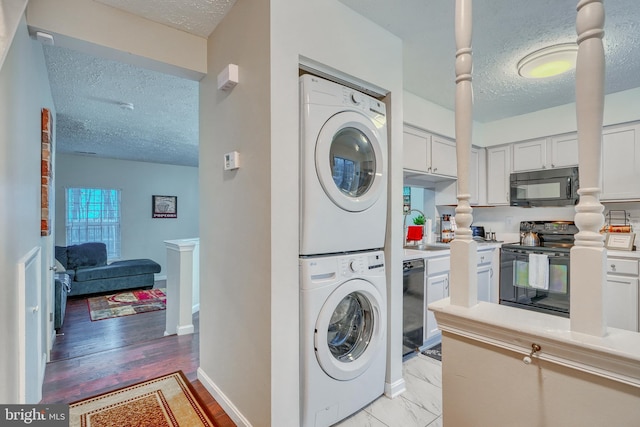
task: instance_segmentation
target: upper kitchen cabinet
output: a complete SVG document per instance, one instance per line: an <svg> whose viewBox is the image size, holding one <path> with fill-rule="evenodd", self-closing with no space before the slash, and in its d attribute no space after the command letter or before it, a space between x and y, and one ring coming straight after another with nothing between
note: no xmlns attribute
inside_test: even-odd
<svg viewBox="0 0 640 427"><path fill-rule="evenodd" d="M487 160L487 204L492 205L509 205L509 182L511 170L511 145L498 146L488 147L486 152Z"/></svg>
<svg viewBox="0 0 640 427"><path fill-rule="evenodd" d="M456 178L456 150L455 143L451 140L438 136L430 134L422 130L405 125L404 129L403 154L403 168L407 171L445 176L454 179Z"/></svg>
<svg viewBox="0 0 640 427"><path fill-rule="evenodd" d="M471 146L470 157L469 179L468 181L470 198L469 203L473 206L482 205L486 204L486 149ZM458 181L445 181L435 184L436 193L435 197L436 205L457 205Z"/></svg>
<svg viewBox="0 0 640 427"><path fill-rule="evenodd" d="M547 139L539 139L536 140L514 143L512 147L513 151L513 171L518 171L537 170L546 168L547 160Z"/></svg>
<svg viewBox="0 0 640 427"><path fill-rule="evenodd" d="M624 125L608 127L603 130L602 151L602 163L601 200L615 201L620 200L640 200L640 144L640 123L631 125Z"/></svg>
<svg viewBox="0 0 640 427"><path fill-rule="evenodd" d="M553 168L569 167L578 165L578 142L577 133L573 133L549 137L550 155L550 167Z"/></svg>
<svg viewBox="0 0 640 427"><path fill-rule="evenodd" d="M514 143L512 147L513 151L513 170L514 172L573 166L578 165L578 151L577 132L572 134L560 135L547 138Z"/></svg>

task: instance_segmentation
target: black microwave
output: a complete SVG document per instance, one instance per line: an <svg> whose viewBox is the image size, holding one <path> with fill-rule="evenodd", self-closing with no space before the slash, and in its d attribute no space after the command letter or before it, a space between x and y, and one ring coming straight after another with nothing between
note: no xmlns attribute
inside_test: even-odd
<svg viewBox="0 0 640 427"><path fill-rule="evenodd" d="M518 172L510 174L510 206L530 207L547 206L565 206L577 204L579 199L578 193L579 183L578 167L571 167L567 168L548 169L525 172Z"/></svg>

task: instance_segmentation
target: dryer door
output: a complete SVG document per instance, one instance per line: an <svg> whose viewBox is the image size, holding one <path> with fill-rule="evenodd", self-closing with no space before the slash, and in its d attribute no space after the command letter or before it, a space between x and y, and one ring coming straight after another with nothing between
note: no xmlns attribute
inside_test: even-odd
<svg viewBox="0 0 640 427"><path fill-rule="evenodd" d="M365 210L372 206L378 199L381 193L385 191L386 169L383 158L383 154L386 149L386 134L381 133L370 119L358 113L348 111L339 113L331 117L323 126L316 142L315 160L317 175L326 194L338 207L351 212L357 212Z"/></svg>
<svg viewBox="0 0 640 427"><path fill-rule="evenodd" d="M386 350L383 344L385 337L385 308L382 297L376 288L369 282L359 279L354 279L344 283L330 295L320 311L316 324L316 331L314 336L316 357L321 367L325 373L335 379L345 381L354 379L364 372L369 366L378 352Z"/></svg>

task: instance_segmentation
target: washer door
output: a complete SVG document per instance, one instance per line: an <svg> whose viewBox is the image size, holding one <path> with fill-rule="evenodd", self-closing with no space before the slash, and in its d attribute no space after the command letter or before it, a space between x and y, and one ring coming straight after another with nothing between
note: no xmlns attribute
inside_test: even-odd
<svg viewBox="0 0 640 427"><path fill-rule="evenodd" d="M380 133L371 120L362 115L355 112L341 112L331 117L324 125L320 131L316 144L315 162L318 178L327 196L340 208L352 212L359 212L367 209L375 203L384 189L385 171L380 140Z"/></svg>
<svg viewBox="0 0 640 427"><path fill-rule="evenodd" d="M330 295L320 311L315 327L315 333L314 337L316 357L321 367L325 373L335 379L345 381L355 379L367 369L379 351L386 351L382 344L384 321L382 301L381 295L371 283L360 279L354 279L344 283Z"/></svg>

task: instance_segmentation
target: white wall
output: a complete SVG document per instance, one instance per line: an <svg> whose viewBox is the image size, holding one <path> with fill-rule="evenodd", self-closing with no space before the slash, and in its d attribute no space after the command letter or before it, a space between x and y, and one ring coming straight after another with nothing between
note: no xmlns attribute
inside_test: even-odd
<svg viewBox="0 0 640 427"><path fill-rule="evenodd" d="M572 103L515 117L499 120L481 125L481 133L478 141L474 140L474 144L482 146L490 146L571 132L575 132L577 128L576 119L576 103ZM630 90L607 95L605 99L603 126L640 120L640 88Z"/></svg>
<svg viewBox="0 0 640 427"><path fill-rule="evenodd" d="M0 204L3 208L0 218L0 270L3 276L0 287L0 341L4 344L0 357L0 403L18 403L18 342L25 337L17 336L18 305L16 266L19 259L35 247L43 245L40 235L40 112L43 107L54 110L41 45L29 38L24 18L19 26L0 72ZM42 309L42 317L47 316L48 310ZM44 341L42 347L47 348Z"/></svg>
<svg viewBox="0 0 640 427"><path fill-rule="evenodd" d="M56 220L55 227L56 245L66 246L65 217L65 188L72 187L103 188L115 188L121 190L121 259L149 258L157 262L163 267L159 276L166 276L166 248L163 240L169 240L199 237L199 195L198 168L151 163L109 159L57 153L56 158L55 180L56 202ZM151 217L152 195L169 195L178 197L178 215L176 219L169 218L155 219Z"/></svg>

